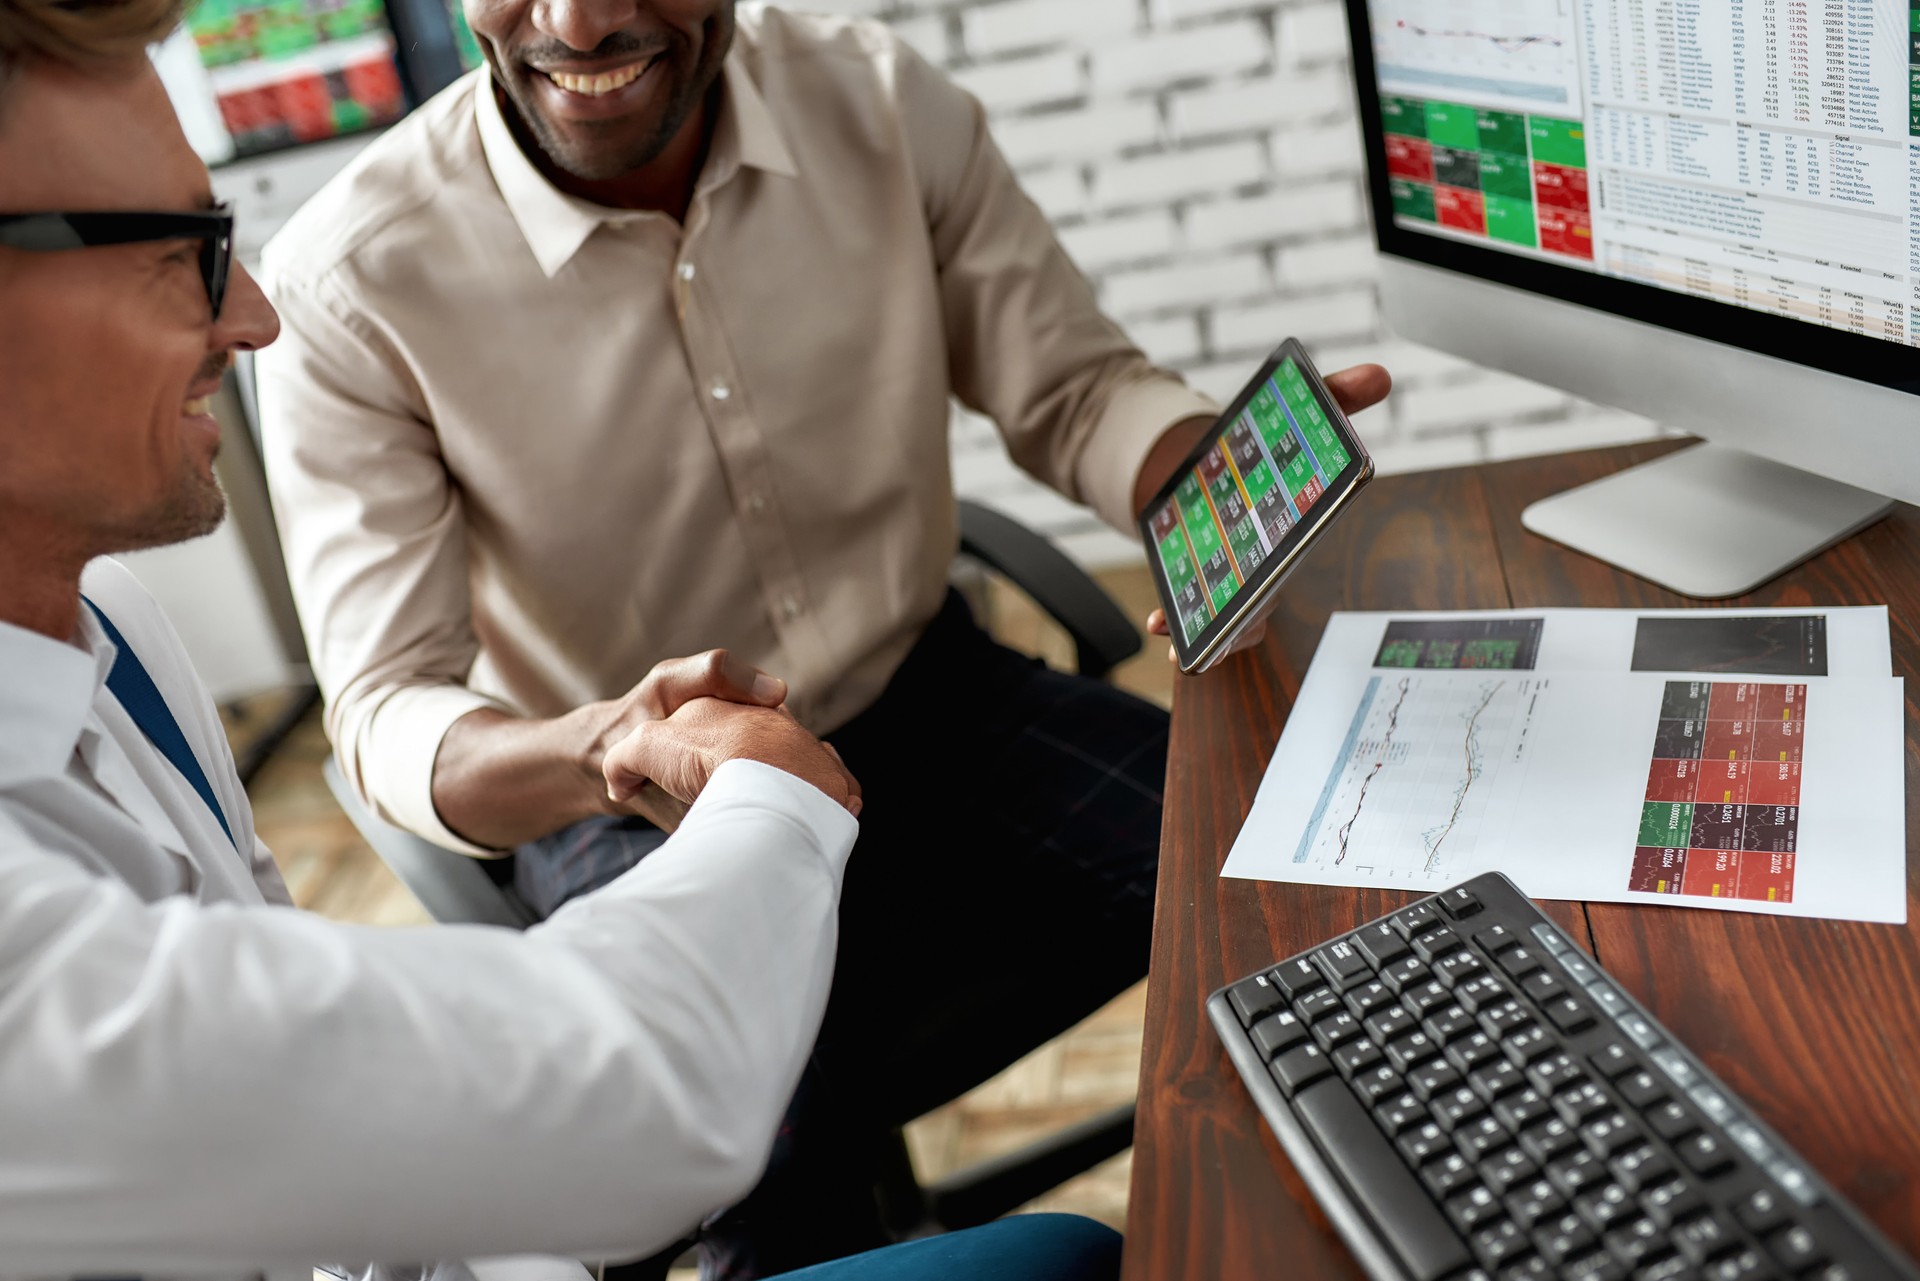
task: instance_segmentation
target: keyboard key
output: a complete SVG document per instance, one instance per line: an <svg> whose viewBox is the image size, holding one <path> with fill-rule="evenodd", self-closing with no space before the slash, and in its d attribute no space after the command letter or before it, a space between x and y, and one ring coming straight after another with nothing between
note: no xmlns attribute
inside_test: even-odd
<svg viewBox="0 0 1920 1281"><path fill-rule="evenodd" d="M1569 1257L1578 1256L1592 1249L1598 1243L1598 1238L1590 1226L1575 1212L1564 1210L1556 1216L1534 1229L1532 1239L1542 1256L1557 1267L1563 1264Z"/></svg>
<svg viewBox="0 0 1920 1281"><path fill-rule="evenodd" d="M1793 1225L1767 1239L1766 1247L1780 1265L1794 1272L1818 1266L1826 1261L1826 1254L1810 1231L1802 1225Z"/></svg>
<svg viewBox="0 0 1920 1281"><path fill-rule="evenodd" d="M1517 1187L1508 1194L1504 1203L1508 1213L1516 1222L1529 1229L1567 1209L1566 1199L1551 1182L1543 1178L1536 1178Z"/></svg>
<svg viewBox="0 0 1920 1281"><path fill-rule="evenodd" d="M1404 938L1385 920L1368 926L1357 932L1353 937L1355 945L1373 968L1377 971L1411 953L1411 948Z"/></svg>
<svg viewBox="0 0 1920 1281"><path fill-rule="evenodd" d="M1605 1018L1617 1019L1630 1009L1626 999L1614 988L1604 983L1594 983L1585 989L1587 995Z"/></svg>
<svg viewBox="0 0 1920 1281"><path fill-rule="evenodd" d="M1254 1025L1250 1034L1255 1047L1266 1061L1270 1061L1280 1053L1307 1038L1307 1028L1295 1014L1283 1010L1266 1017Z"/></svg>
<svg viewBox="0 0 1920 1281"><path fill-rule="evenodd" d="M1481 911L1483 906L1480 900L1468 889L1461 885L1436 896L1435 900L1446 913L1456 919L1465 919Z"/></svg>
<svg viewBox="0 0 1920 1281"><path fill-rule="evenodd" d="M1563 1193L1571 1197L1605 1180L1607 1172L1602 1162L1586 1149L1574 1148L1546 1163L1544 1167L1546 1175Z"/></svg>
<svg viewBox="0 0 1920 1281"><path fill-rule="evenodd" d="M1460 983L1453 991L1454 998L1465 1008L1472 1012L1478 1013L1511 1000L1512 996L1500 979L1485 969L1480 973Z"/></svg>
<svg viewBox="0 0 1920 1281"><path fill-rule="evenodd" d="M1637 1192L1671 1174L1673 1169L1662 1153L1651 1144L1643 1142L1630 1147L1616 1155L1607 1164L1613 1178L1631 1191Z"/></svg>
<svg viewBox="0 0 1920 1281"><path fill-rule="evenodd" d="M1553 1113L1551 1105L1538 1091L1528 1087L1501 1099L1493 1105L1493 1113L1511 1132L1518 1133Z"/></svg>
<svg viewBox="0 0 1920 1281"><path fill-rule="evenodd" d="M1689 1099L1714 1123L1724 1125L1736 1119L1737 1111L1727 1097L1712 1086L1702 1083L1693 1086L1687 1092Z"/></svg>
<svg viewBox="0 0 1920 1281"><path fill-rule="evenodd" d="M1731 1152L1725 1143L1711 1132L1702 1131L1676 1143L1676 1152L1682 1163L1703 1177L1712 1177L1730 1168L1733 1164Z"/></svg>
<svg viewBox="0 0 1920 1281"><path fill-rule="evenodd" d="M1574 989L1553 972L1544 969L1526 978L1520 985L1523 993L1538 1005L1571 994Z"/></svg>
<svg viewBox="0 0 1920 1281"><path fill-rule="evenodd" d="M1312 1034L1322 1047L1330 1051L1341 1043L1362 1035L1362 1026L1347 1009L1342 1008L1315 1022L1312 1027Z"/></svg>
<svg viewBox="0 0 1920 1281"><path fill-rule="evenodd" d="M1435 1120L1445 1129L1453 1132L1486 1112L1486 1105L1472 1089L1465 1085L1459 1085L1430 1100L1429 1106Z"/></svg>
<svg viewBox="0 0 1920 1281"><path fill-rule="evenodd" d="M1743 1243L1730 1221L1717 1211L1707 1210L1675 1223L1671 1231L1671 1242L1694 1263L1701 1263L1735 1245Z"/></svg>
<svg viewBox="0 0 1920 1281"><path fill-rule="evenodd" d="M1502 1220L1474 1232L1471 1239L1471 1247L1482 1264L1490 1268L1498 1268L1531 1250L1530 1242L1517 1226L1508 1220Z"/></svg>
<svg viewBox="0 0 1920 1281"><path fill-rule="evenodd" d="M1423 1021L1423 1026L1436 1040L1444 1045L1479 1028L1475 1017L1457 1004L1450 1004L1428 1014Z"/></svg>
<svg viewBox="0 0 1920 1281"><path fill-rule="evenodd" d="M1492 1116L1484 1116L1469 1123L1455 1133L1456 1145L1469 1160L1479 1164L1510 1143L1512 1137Z"/></svg>
<svg viewBox="0 0 1920 1281"><path fill-rule="evenodd" d="M1412 939L1411 943L1415 954L1432 964L1442 957L1465 946L1452 929L1445 926L1439 926Z"/></svg>
<svg viewBox="0 0 1920 1281"><path fill-rule="evenodd" d="M1533 949L1523 946L1509 948L1495 956L1495 963L1511 977L1520 981L1543 967L1538 953Z"/></svg>
<svg viewBox="0 0 1920 1281"><path fill-rule="evenodd" d="M1405 1075L1413 1067L1439 1055L1440 1047L1422 1030L1414 1030L1386 1044L1385 1051L1389 1062Z"/></svg>
<svg viewBox="0 0 1920 1281"><path fill-rule="evenodd" d="M1397 993L1407 989L1433 980L1431 970L1427 963L1417 956L1407 956L1384 968L1380 973L1382 980Z"/></svg>
<svg viewBox="0 0 1920 1281"><path fill-rule="evenodd" d="M1613 1110L1613 1104L1608 1095L1590 1080L1582 1080L1578 1084L1556 1096L1553 1102L1554 1111L1578 1129L1597 1116Z"/></svg>
<svg viewBox="0 0 1920 1281"><path fill-rule="evenodd" d="M1257 975L1233 985L1228 991L1228 1001L1243 1027L1247 1027L1281 1007L1286 999L1278 987L1265 975Z"/></svg>
<svg viewBox="0 0 1920 1281"><path fill-rule="evenodd" d="M1532 933L1536 941L1551 954L1557 955L1569 950L1571 946L1560 931L1554 925L1543 923L1533 927Z"/></svg>
<svg viewBox="0 0 1920 1281"><path fill-rule="evenodd" d="M1500 1273L1500 1281L1555 1281L1555 1274L1552 1268L1543 1258L1536 1254L1506 1265Z"/></svg>
<svg viewBox="0 0 1920 1281"><path fill-rule="evenodd" d="M1643 1049L1651 1049L1661 1044L1660 1037L1650 1022L1638 1014L1630 1011L1616 1018L1616 1025L1637 1045Z"/></svg>
<svg viewBox="0 0 1920 1281"><path fill-rule="evenodd" d="M1473 943L1488 955L1497 955L1503 950L1509 947L1520 945L1522 941L1513 931L1503 924L1494 924L1472 934Z"/></svg>
<svg viewBox="0 0 1920 1281"><path fill-rule="evenodd" d="M1631 1269L1667 1251L1666 1233L1648 1217L1640 1216L1605 1234L1602 1239L1609 1253L1620 1263Z"/></svg>
<svg viewBox="0 0 1920 1281"><path fill-rule="evenodd" d="M1479 1168L1481 1177L1495 1194L1504 1197L1514 1188L1537 1179L1540 1173L1539 1167L1516 1146L1506 1146L1482 1161Z"/></svg>
<svg viewBox="0 0 1920 1281"><path fill-rule="evenodd" d="M1744 1247L1737 1251L1708 1263L1700 1271L1705 1281L1755 1281L1759 1278L1773 1276L1759 1252L1750 1247Z"/></svg>
<svg viewBox="0 0 1920 1281"><path fill-rule="evenodd" d="M1458 950L1449 953L1433 963L1433 971L1440 982L1449 988L1456 987L1470 979L1489 972L1474 953L1464 950Z"/></svg>
<svg viewBox="0 0 1920 1281"><path fill-rule="evenodd" d="M1410 1166L1416 1167L1452 1149L1450 1138L1435 1122L1428 1121L1400 1135L1396 1140L1396 1144Z"/></svg>
<svg viewBox="0 0 1920 1281"><path fill-rule="evenodd" d="M1545 1028L1538 1025L1527 1025L1501 1040L1501 1051L1508 1061L1518 1067L1525 1068L1528 1064L1557 1050L1558 1045Z"/></svg>
<svg viewBox="0 0 1920 1281"><path fill-rule="evenodd" d="M1432 904L1420 903L1396 913L1389 918L1397 932L1409 939L1444 923Z"/></svg>
<svg viewBox="0 0 1920 1281"><path fill-rule="evenodd" d="M1690 1214L1704 1203L1698 1189L1684 1179L1676 1175L1642 1190L1639 1199L1642 1210L1652 1220L1663 1227L1667 1227Z"/></svg>
<svg viewBox="0 0 1920 1281"><path fill-rule="evenodd" d="M1610 1159L1614 1154L1639 1142L1642 1138L1636 1127L1621 1113L1613 1112L1591 1119L1580 1130L1581 1142L1602 1161Z"/></svg>
<svg viewBox="0 0 1920 1281"><path fill-rule="evenodd" d="M1382 1052L1371 1038L1362 1036L1346 1042L1333 1051L1331 1055L1336 1068L1342 1076L1350 1079L1383 1062Z"/></svg>
<svg viewBox="0 0 1920 1281"><path fill-rule="evenodd" d="M1527 1084L1519 1069L1502 1059L1482 1066L1469 1074L1469 1083L1482 1098L1490 1103L1513 1090L1522 1088Z"/></svg>
<svg viewBox="0 0 1920 1281"><path fill-rule="evenodd" d="M1642 1068L1639 1059L1622 1043L1615 1041L1590 1055L1589 1062L1602 1077L1609 1080L1616 1080L1627 1073Z"/></svg>
<svg viewBox="0 0 1920 1281"><path fill-rule="evenodd" d="M1389 1007L1396 1002L1395 994L1384 984L1375 979L1351 989L1343 994L1347 1008L1358 1017L1364 1019L1377 1010Z"/></svg>
<svg viewBox="0 0 1920 1281"><path fill-rule="evenodd" d="M1625 1101L1635 1108L1643 1111L1650 1108L1667 1097L1660 1079L1644 1068L1638 1068L1617 1079L1615 1083Z"/></svg>
<svg viewBox="0 0 1920 1281"><path fill-rule="evenodd" d="M1466 1036L1449 1042L1445 1048L1444 1055L1448 1062L1464 1073L1469 1073L1501 1055L1497 1044L1482 1031L1476 1031Z"/></svg>
<svg viewBox="0 0 1920 1281"><path fill-rule="evenodd" d="M1601 978L1599 971L1578 952L1571 950L1556 959L1569 978L1582 987L1588 986Z"/></svg>
<svg viewBox="0 0 1920 1281"><path fill-rule="evenodd" d="M1430 1100L1435 1096L1443 1093L1461 1081L1461 1074L1449 1064L1439 1060L1434 1060L1420 1065L1405 1074L1411 1090L1424 1099Z"/></svg>
<svg viewBox="0 0 1920 1281"><path fill-rule="evenodd" d="M1422 1100L1408 1090L1403 1092L1377 1105L1372 1114L1389 1137L1396 1137L1403 1132L1430 1119L1430 1113Z"/></svg>
<svg viewBox="0 0 1920 1281"><path fill-rule="evenodd" d="M1324 1051L1312 1044L1304 1044L1285 1052L1271 1064L1272 1075L1284 1094L1291 1097L1301 1088L1329 1074L1333 1069Z"/></svg>
<svg viewBox="0 0 1920 1281"><path fill-rule="evenodd" d="M1384 1045L1415 1029L1417 1022L1416 1017L1402 1006L1394 1005L1375 1011L1367 1017L1364 1024L1367 1034L1380 1044Z"/></svg>
<svg viewBox="0 0 1920 1281"><path fill-rule="evenodd" d="M1450 1151L1420 1168L1420 1177L1436 1198L1443 1200L1457 1190L1476 1179L1476 1174L1472 1166L1459 1153Z"/></svg>
<svg viewBox="0 0 1920 1281"><path fill-rule="evenodd" d="M1337 1012L1346 1013L1346 1007L1340 997L1324 986L1295 1000L1294 1008L1303 1020L1310 1024Z"/></svg>
<svg viewBox="0 0 1920 1281"><path fill-rule="evenodd" d="M1585 1073L1563 1052L1556 1052L1539 1059L1524 1070L1528 1080L1544 1093L1551 1095L1573 1087L1587 1079Z"/></svg>
<svg viewBox="0 0 1920 1281"><path fill-rule="evenodd" d="M1326 985L1326 979L1307 957L1299 957L1287 962L1276 969L1272 976L1275 983L1285 995L1287 1002L1293 1002Z"/></svg>
<svg viewBox="0 0 1920 1281"><path fill-rule="evenodd" d="M1395 1252L1414 1281L1435 1281L1472 1263L1470 1256L1417 1178L1401 1163L1396 1152L1342 1083L1325 1081L1301 1092L1294 1100L1295 1114L1321 1149L1365 1217L1376 1223L1393 1224Z"/></svg>
<svg viewBox="0 0 1920 1281"><path fill-rule="evenodd" d="M1818 1201L1818 1194L1811 1178L1804 1169L1784 1158L1778 1157L1765 1164L1765 1170L1795 1201L1804 1206L1812 1206Z"/></svg>
<svg viewBox="0 0 1920 1281"><path fill-rule="evenodd" d="M1661 1046L1650 1051L1650 1056L1656 1065L1677 1085L1683 1089L1689 1089L1701 1081L1700 1075L1680 1052L1671 1046Z"/></svg>
<svg viewBox="0 0 1920 1281"><path fill-rule="evenodd" d="M1631 1281L1698 1281L1698 1274L1684 1256L1672 1255L1644 1264L1633 1272Z"/></svg>
<svg viewBox="0 0 1920 1281"><path fill-rule="evenodd" d="M1604 1232L1623 1219L1641 1214L1637 1204L1629 1191L1617 1183L1608 1181L1575 1198L1573 1204L1576 1211L1585 1222L1597 1232Z"/></svg>
<svg viewBox="0 0 1920 1281"><path fill-rule="evenodd" d="M1699 1124L1693 1114L1677 1101L1669 1099L1646 1110L1643 1114L1646 1121L1658 1136L1670 1142L1674 1142L1699 1129Z"/></svg>
<svg viewBox="0 0 1920 1281"><path fill-rule="evenodd" d="M1503 1209L1491 1192L1483 1186L1475 1186L1450 1198L1446 1203L1446 1214L1460 1232L1468 1234L1481 1224L1500 1215Z"/></svg>
<svg viewBox="0 0 1920 1281"><path fill-rule="evenodd" d="M1318 949L1313 954L1316 963L1336 990L1344 991L1372 979L1374 971L1371 965L1355 946L1354 941L1344 939Z"/></svg>
<svg viewBox="0 0 1920 1281"><path fill-rule="evenodd" d="M1518 1136L1521 1147L1534 1160L1544 1165L1577 1145L1577 1137L1571 1127L1557 1117L1552 1117Z"/></svg>
<svg viewBox="0 0 1920 1281"><path fill-rule="evenodd" d="M1477 1016L1482 1028L1497 1039L1503 1039L1512 1032L1533 1022L1530 1012L1516 999L1509 997L1498 1003L1479 1011Z"/></svg>
<svg viewBox="0 0 1920 1281"><path fill-rule="evenodd" d="M1774 1154L1772 1146L1754 1125L1743 1120L1732 1120L1723 1126L1726 1137L1756 1162L1764 1165Z"/></svg>
<svg viewBox="0 0 1920 1281"><path fill-rule="evenodd" d="M1365 1103L1372 1106L1404 1090L1404 1079L1390 1065L1383 1063L1359 1073L1353 1078L1353 1088Z"/></svg>
<svg viewBox="0 0 1920 1281"><path fill-rule="evenodd" d="M1603 1252L1572 1260L1562 1266L1561 1281L1625 1281L1629 1274L1624 1267L1608 1255Z"/></svg>
<svg viewBox="0 0 1920 1281"><path fill-rule="evenodd" d="M1417 1017L1423 1017L1434 1009L1448 1005L1452 1002L1452 994L1446 986L1437 980L1430 979L1426 982L1405 988L1400 995L1401 1002Z"/></svg>
<svg viewBox="0 0 1920 1281"><path fill-rule="evenodd" d="M1572 1034L1582 1031L1595 1023L1595 1016L1590 1007L1578 999L1571 996L1564 996L1543 1004L1542 1008L1548 1020L1563 1033Z"/></svg>
<svg viewBox="0 0 1920 1281"><path fill-rule="evenodd" d="M1782 1196L1771 1188L1761 1188L1750 1193L1735 1203L1734 1212L1740 1223L1752 1233L1763 1234L1781 1226L1788 1221L1789 1212Z"/></svg>

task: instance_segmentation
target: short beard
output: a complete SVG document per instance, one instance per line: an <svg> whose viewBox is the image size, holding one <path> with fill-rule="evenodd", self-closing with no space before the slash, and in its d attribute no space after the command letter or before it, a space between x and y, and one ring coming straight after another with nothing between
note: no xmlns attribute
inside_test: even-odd
<svg viewBox="0 0 1920 1281"><path fill-rule="evenodd" d="M516 108L542 151L557 167L576 178L587 181L607 181L617 179L644 167L656 160L685 124L700 97L696 94L672 101L658 128L624 153L615 155L584 154L550 127L549 123L525 103L516 101Z"/></svg>
<svg viewBox="0 0 1920 1281"><path fill-rule="evenodd" d="M227 500L216 474L202 474L191 460L184 460L180 482L165 499L121 528L108 533L108 553L121 553L164 547L202 537L216 531L226 516Z"/></svg>

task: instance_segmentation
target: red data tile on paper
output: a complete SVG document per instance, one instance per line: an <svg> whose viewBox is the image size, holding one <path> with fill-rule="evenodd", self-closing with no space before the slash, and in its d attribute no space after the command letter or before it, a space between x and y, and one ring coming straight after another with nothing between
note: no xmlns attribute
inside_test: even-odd
<svg viewBox="0 0 1920 1281"><path fill-rule="evenodd" d="M1722 762L1751 759L1754 741L1750 722L1737 720L1708 720L1703 738L1703 761L1715 761Z"/></svg>
<svg viewBox="0 0 1920 1281"><path fill-rule="evenodd" d="M1441 185L1434 188L1436 216L1439 225L1482 235L1486 235L1486 223L1483 198L1480 192Z"/></svg>
<svg viewBox="0 0 1920 1281"><path fill-rule="evenodd" d="M1707 758L1697 763L1698 777L1694 799L1697 803L1718 805L1747 803L1749 790L1749 765L1747 761Z"/></svg>
<svg viewBox="0 0 1920 1281"><path fill-rule="evenodd" d="M1688 850L1672 848L1638 847L1635 851L1627 889L1632 892L1678 894L1682 892L1682 876L1687 860Z"/></svg>
<svg viewBox="0 0 1920 1281"><path fill-rule="evenodd" d="M1740 899L1791 903L1796 855L1791 851L1773 853L1744 851L1739 859L1736 894Z"/></svg>
<svg viewBox="0 0 1920 1281"><path fill-rule="evenodd" d="M1803 721L1778 721L1760 720L1755 723L1752 730L1751 759L1774 763L1801 761L1805 725Z"/></svg>
<svg viewBox="0 0 1920 1281"><path fill-rule="evenodd" d="M1724 850L1694 849L1688 851L1682 878L1682 894L1706 897L1733 897L1737 886L1737 873L1741 858L1739 852Z"/></svg>
<svg viewBox="0 0 1920 1281"><path fill-rule="evenodd" d="M1541 205L1536 209L1537 227L1540 246L1544 250L1587 260L1594 258L1590 216L1586 213Z"/></svg>
<svg viewBox="0 0 1920 1281"><path fill-rule="evenodd" d="M1756 687L1756 719L1770 722L1801 721L1805 718L1804 712L1808 686L1802 684L1784 685L1760 685Z"/></svg>
<svg viewBox="0 0 1920 1281"><path fill-rule="evenodd" d="M1435 182L1435 174L1431 144L1423 139L1415 139L1397 135L1386 135L1387 166L1390 175L1430 184Z"/></svg>
<svg viewBox="0 0 1920 1281"><path fill-rule="evenodd" d="M1761 756L1751 763L1747 803L1759 806L1798 806L1802 765L1798 761L1780 762Z"/></svg>
<svg viewBox="0 0 1920 1281"><path fill-rule="evenodd" d="M1645 795L1648 801L1663 802L1691 802L1698 797L1699 762L1695 760L1655 758L1652 762Z"/></svg>
<svg viewBox="0 0 1920 1281"><path fill-rule="evenodd" d="M1584 169L1536 162L1532 165L1536 200L1539 205L1585 213L1589 211L1588 176Z"/></svg>

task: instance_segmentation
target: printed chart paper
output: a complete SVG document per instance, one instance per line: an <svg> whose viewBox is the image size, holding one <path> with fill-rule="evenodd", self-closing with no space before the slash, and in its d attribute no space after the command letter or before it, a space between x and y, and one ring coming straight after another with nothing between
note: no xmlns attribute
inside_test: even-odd
<svg viewBox="0 0 1920 1281"><path fill-rule="evenodd" d="M1662 903L1849 919L1904 921L1904 738L1901 682L1891 678L1884 611L1655 612L1565 610L1466 615L1335 615L1223 875L1430 892L1488 870L1503 871L1534 897ZM1725 670L1729 661L1762 669L1761 676Z"/></svg>

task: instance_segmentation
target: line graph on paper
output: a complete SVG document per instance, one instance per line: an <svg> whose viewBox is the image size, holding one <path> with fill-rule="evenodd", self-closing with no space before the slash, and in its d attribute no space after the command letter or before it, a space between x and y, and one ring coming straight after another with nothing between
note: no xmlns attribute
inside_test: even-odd
<svg viewBox="0 0 1920 1281"><path fill-rule="evenodd" d="M1293 862L1381 883L1446 884L1470 874L1488 822L1508 812L1527 769L1529 738L1551 682L1523 672L1456 672L1375 675L1368 681L1293 858Z"/></svg>

